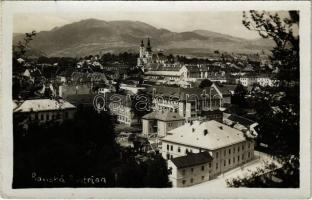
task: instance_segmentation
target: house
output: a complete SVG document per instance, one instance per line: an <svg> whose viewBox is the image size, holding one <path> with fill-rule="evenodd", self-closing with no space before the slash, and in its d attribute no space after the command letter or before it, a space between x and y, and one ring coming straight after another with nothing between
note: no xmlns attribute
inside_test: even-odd
<svg viewBox="0 0 312 200"><path fill-rule="evenodd" d="M219 122L212 120L202 122L196 121L184 124L184 125L170 131L168 133L164 138L160 138L162 145L162 156L167 160L173 160L176 158L183 156L187 156L191 153L196 153L207 152L211 155L212 159L211 163L207 169L208 171L209 177L205 177L210 180L218 175L230 170L252 160L254 157L254 141L243 132ZM186 174L190 172L186 172L185 176L180 176L180 181L189 178ZM200 168L202 164L195 167ZM202 182L208 179L203 178Z"/></svg>
<svg viewBox="0 0 312 200"><path fill-rule="evenodd" d="M209 110L207 111L202 111L202 112L201 116L208 121L210 120L214 120L222 123L223 121L223 112L219 110Z"/></svg>
<svg viewBox="0 0 312 200"><path fill-rule="evenodd" d="M231 98L234 94L235 90L237 86L238 85L222 84L213 83L212 86L216 90L223 100L224 107L225 106L227 106L231 104Z"/></svg>
<svg viewBox="0 0 312 200"><path fill-rule="evenodd" d="M179 157L174 158L170 160L168 160L168 168L170 172L169 176L169 180L172 184L172 187L185 187L201 183L209 180L209 168L211 168L213 157L206 151L198 153L191 153L187 155Z"/></svg>
<svg viewBox="0 0 312 200"><path fill-rule="evenodd" d="M243 131L249 134L250 137L257 137L258 133L257 132L255 129L259 124L256 122L247 118L233 114L223 113L223 123L224 123L232 127L241 131Z"/></svg>
<svg viewBox="0 0 312 200"><path fill-rule="evenodd" d="M246 87L251 86L253 86L253 84L258 84L263 87L268 86L272 87L273 86L278 82L276 79L271 78L271 76L267 74L258 74L256 75L245 75L239 78L239 80L242 85Z"/></svg>
<svg viewBox="0 0 312 200"><path fill-rule="evenodd" d="M133 104L131 95L118 94L112 93L106 93L105 97L109 107L109 109L112 115L116 116L117 122L130 126L138 125L139 121L132 108L132 104Z"/></svg>
<svg viewBox="0 0 312 200"><path fill-rule="evenodd" d="M142 119L142 123L143 135L148 135L156 133L159 137L163 137L167 135L167 132L184 124L185 119L177 113L166 111L155 111L157 112L152 112L143 116Z"/></svg>
<svg viewBox="0 0 312 200"><path fill-rule="evenodd" d="M197 88L188 88L170 87L158 86L154 86L147 89L150 94L151 92L153 104L152 107L154 111L169 110L167 111L175 112L179 113L179 115L185 118L195 118L200 116L202 110L213 110L218 109L222 107L223 103L222 97L218 94L216 90L212 87L203 89Z"/></svg>
<svg viewBox="0 0 312 200"><path fill-rule="evenodd" d="M14 116L21 116L27 119L30 121L41 123L45 123L51 121L58 121L62 122L65 120L74 119L75 114L76 110L76 107L70 103L64 100L44 99L33 99L31 100L27 100L20 102L15 102L14 111L13 109Z"/></svg>

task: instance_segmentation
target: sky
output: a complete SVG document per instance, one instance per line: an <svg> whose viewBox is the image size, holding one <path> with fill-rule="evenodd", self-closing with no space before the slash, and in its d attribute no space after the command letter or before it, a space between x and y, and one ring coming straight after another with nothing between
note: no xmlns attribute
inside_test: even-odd
<svg viewBox="0 0 312 200"><path fill-rule="evenodd" d="M242 11L218 12L204 11L196 12L183 12L179 11L173 12L157 12L154 11L150 12L107 12L59 13L49 13L19 14L14 16L14 20L13 33L22 33L29 32L35 29L37 32L50 30L57 26L59 27L71 23L83 20L84 19L93 18L107 21L118 20L129 20L145 22L157 28L164 28L176 32L190 31L198 29L203 29L234 36L249 39L253 39L260 38L258 34L245 28L242 24Z"/></svg>

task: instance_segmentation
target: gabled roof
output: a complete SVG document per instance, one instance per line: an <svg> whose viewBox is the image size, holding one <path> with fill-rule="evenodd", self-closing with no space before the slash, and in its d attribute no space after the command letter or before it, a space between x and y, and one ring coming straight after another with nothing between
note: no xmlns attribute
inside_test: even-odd
<svg viewBox="0 0 312 200"><path fill-rule="evenodd" d="M143 116L142 118L144 119L153 120L153 119L163 121L181 121L185 119L177 113L166 111L154 111L156 112L152 112Z"/></svg>
<svg viewBox="0 0 312 200"><path fill-rule="evenodd" d="M219 149L225 147L245 141L246 139L243 132L233 128L221 123L214 120L210 121L201 122L195 121L194 120L193 124L187 123L179 127L168 132L170 135L165 136L162 140L169 142L177 143L209 150Z"/></svg>
<svg viewBox="0 0 312 200"><path fill-rule="evenodd" d="M212 161L213 159L209 153L205 151L206 152L195 153L191 153L185 156L178 157L171 159L172 163L178 168L184 168L188 167L195 166L207 163Z"/></svg>
<svg viewBox="0 0 312 200"><path fill-rule="evenodd" d="M206 99L210 99L210 88L200 89L202 88L183 88L177 87L159 86L153 86L149 88L147 88L147 92L152 93L154 89L155 93L155 96L159 96L165 98L176 98L180 101L185 101L186 99L192 101L196 100L197 99L202 99L204 98L204 94L206 94ZM218 93L215 89L211 89L211 95L212 99L219 99L220 97Z"/></svg>
<svg viewBox="0 0 312 200"><path fill-rule="evenodd" d="M249 126L256 123L255 121L248 119L244 117L233 114L230 115L226 118L232 121L237 122L242 125L246 127L250 127Z"/></svg>
<svg viewBox="0 0 312 200"><path fill-rule="evenodd" d="M35 112L44 111L57 110L72 109L76 108L75 106L68 102L63 100L42 99L35 99L31 100L26 100L19 105L15 108L14 112Z"/></svg>

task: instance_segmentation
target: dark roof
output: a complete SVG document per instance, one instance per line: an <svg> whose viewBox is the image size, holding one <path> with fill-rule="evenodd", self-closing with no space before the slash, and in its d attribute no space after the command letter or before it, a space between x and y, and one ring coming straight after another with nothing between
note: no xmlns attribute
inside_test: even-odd
<svg viewBox="0 0 312 200"><path fill-rule="evenodd" d="M202 115L214 115L218 114L222 115L224 113L222 111L218 110L210 110L208 111L202 111Z"/></svg>
<svg viewBox="0 0 312 200"><path fill-rule="evenodd" d="M181 88L177 87L159 86L153 86L148 88L147 87L147 92L152 94L153 93L153 89L155 89L155 94L156 96L160 96L164 98L168 97L169 98L176 98L180 101L183 101L187 99L192 101L198 99L196 98L203 99L204 89L207 96L205 97L209 99L210 93L210 89L208 88L203 89L199 88ZM220 98L216 90L214 88L211 92L211 97L216 99ZM186 96L189 95L188 97Z"/></svg>
<svg viewBox="0 0 312 200"><path fill-rule="evenodd" d="M184 120L184 118L182 117L177 113L166 111L155 111L157 112L152 112L143 116L142 118L145 119L150 119L150 120L154 119L162 121L177 121Z"/></svg>
<svg viewBox="0 0 312 200"><path fill-rule="evenodd" d="M78 95L74 94L76 95L69 95L64 98L67 101L75 105L83 104L88 105L92 105L94 100L95 94L76 94Z"/></svg>
<svg viewBox="0 0 312 200"><path fill-rule="evenodd" d="M171 159L171 160L177 168L184 168L198 165L207 163L212 161L213 159L209 153L205 151L205 152L196 153L191 153L185 156L178 157Z"/></svg>
<svg viewBox="0 0 312 200"><path fill-rule="evenodd" d="M231 114L228 118L229 120L237 122L242 125L246 126L247 127L255 123L257 123L249 119L233 114Z"/></svg>

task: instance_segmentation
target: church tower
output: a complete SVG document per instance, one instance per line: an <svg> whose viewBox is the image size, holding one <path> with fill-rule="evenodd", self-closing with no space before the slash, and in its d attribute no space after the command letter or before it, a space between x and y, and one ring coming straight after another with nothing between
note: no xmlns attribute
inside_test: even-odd
<svg viewBox="0 0 312 200"><path fill-rule="evenodd" d="M152 51L150 43L150 38L148 38L146 50L147 52L151 53Z"/></svg>
<svg viewBox="0 0 312 200"><path fill-rule="evenodd" d="M139 54L140 58L143 58L145 54L145 51L143 39L141 42Z"/></svg>

